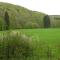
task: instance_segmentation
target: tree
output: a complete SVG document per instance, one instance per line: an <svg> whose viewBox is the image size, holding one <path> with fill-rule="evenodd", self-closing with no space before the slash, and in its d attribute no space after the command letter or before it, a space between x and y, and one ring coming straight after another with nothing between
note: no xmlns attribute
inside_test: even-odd
<svg viewBox="0 0 60 60"><path fill-rule="evenodd" d="M5 22L6 30L10 29L9 28L9 16L7 11L6 10L4 18Z"/></svg>
<svg viewBox="0 0 60 60"><path fill-rule="evenodd" d="M48 15L47 14L44 18L44 28L49 28L50 26L50 19Z"/></svg>

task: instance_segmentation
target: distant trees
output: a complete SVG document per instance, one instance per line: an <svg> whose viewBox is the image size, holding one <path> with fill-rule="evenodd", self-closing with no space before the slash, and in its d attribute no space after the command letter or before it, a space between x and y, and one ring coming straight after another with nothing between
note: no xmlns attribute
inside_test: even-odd
<svg viewBox="0 0 60 60"><path fill-rule="evenodd" d="M6 10L4 17L5 22L5 26L6 28L4 29L8 30L9 28L9 16L7 11Z"/></svg>
<svg viewBox="0 0 60 60"><path fill-rule="evenodd" d="M48 15L47 14L44 18L44 26L45 28L49 28L50 26L50 19Z"/></svg>

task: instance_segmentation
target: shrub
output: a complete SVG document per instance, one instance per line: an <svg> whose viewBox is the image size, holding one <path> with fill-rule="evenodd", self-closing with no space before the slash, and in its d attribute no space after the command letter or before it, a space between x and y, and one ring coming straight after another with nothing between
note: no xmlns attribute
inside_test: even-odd
<svg viewBox="0 0 60 60"><path fill-rule="evenodd" d="M39 24L36 22L29 22L25 24L25 28L30 29L39 28Z"/></svg>
<svg viewBox="0 0 60 60"><path fill-rule="evenodd" d="M0 59L5 59L3 60L7 59L5 60L12 59L18 59L16 60L20 59L24 59L23 60L27 58L32 56L33 52L33 48L31 44L31 39L25 35L20 33L15 33L17 32L13 33L15 32L9 32L5 34L3 32L2 36L3 34L2 38L0 35Z"/></svg>
<svg viewBox="0 0 60 60"><path fill-rule="evenodd" d="M49 28L50 26L50 19L48 15L47 14L44 18L44 26L45 28Z"/></svg>

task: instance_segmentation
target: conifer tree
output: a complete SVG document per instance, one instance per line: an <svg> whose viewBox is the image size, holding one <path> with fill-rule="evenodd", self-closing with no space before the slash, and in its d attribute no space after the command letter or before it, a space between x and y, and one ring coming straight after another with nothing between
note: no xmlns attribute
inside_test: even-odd
<svg viewBox="0 0 60 60"><path fill-rule="evenodd" d="M4 18L6 27L6 30L10 29L9 28L9 16L7 11L6 10Z"/></svg>

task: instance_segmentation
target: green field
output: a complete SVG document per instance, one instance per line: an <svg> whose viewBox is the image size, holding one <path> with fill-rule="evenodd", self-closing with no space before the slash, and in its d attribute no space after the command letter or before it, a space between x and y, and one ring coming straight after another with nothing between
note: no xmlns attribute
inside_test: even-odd
<svg viewBox="0 0 60 60"><path fill-rule="evenodd" d="M21 29L20 31L25 34L31 37L33 41L33 45L35 48L35 52L33 53L36 53L38 57L37 58L36 60L38 59L39 60L59 60L60 58L60 29L26 29L28 30L24 29L23 30Z"/></svg>
<svg viewBox="0 0 60 60"><path fill-rule="evenodd" d="M8 32L8 34L12 32L12 36L17 33L21 33L25 35L30 38L31 42L30 40L31 47L33 47L33 54L31 54L32 56L31 57L27 57L27 59L26 60L38 60L36 59L41 60L59 60L60 58L60 28L55 29L54 27L54 29L50 28L52 29L49 28L47 29L22 29L16 30L2 31L0 33L0 37L1 37L3 33L5 37L5 34L6 36ZM17 36L14 38L19 38ZM15 41L17 41L16 39ZM28 39L27 41L29 41ZM24 60L26 59L22 59ZM14 32L15 32L15 33L14 34ZM25 44L25 43L24 42L24 44ZM13 60L14 60L14 59L13 58ZM16 58L16 60L17 60L17 59Z"/></svg>

